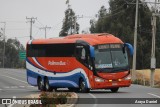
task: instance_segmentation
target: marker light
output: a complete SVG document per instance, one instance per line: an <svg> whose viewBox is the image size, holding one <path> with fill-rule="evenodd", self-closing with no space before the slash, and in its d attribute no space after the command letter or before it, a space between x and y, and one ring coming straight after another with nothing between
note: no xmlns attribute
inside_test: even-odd
<svg viewBox="0 0 160 107"><path fill-rule="evenodd" d="M118 81L122 81L122 79L118 79Z"/></svg>
<svg viewBox="0 0 160 107"><path fill-rule="evenodd" d="M109 80L109 82L112 82L112 80Z"/></svg>

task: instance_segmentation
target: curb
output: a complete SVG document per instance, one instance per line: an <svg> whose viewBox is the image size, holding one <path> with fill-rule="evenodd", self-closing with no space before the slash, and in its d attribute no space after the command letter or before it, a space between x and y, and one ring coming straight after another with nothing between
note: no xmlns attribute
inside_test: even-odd
<svg viewBox="0 0 160 107"><path fill-rule="evenodd" d="M71 92L71 97L68 97L72 99L71 100L67 100L67 102L70 104L60 104L55 106L58 107L75 107L76 104L78 100L78 96L75 92ZM39 95L41 94L33 94L29 95L24 97L25 98L39 98ZM30 105L29 104L25 104L19 105L21 104L15 104L17 105L13 105L13 107L30 107Z"/></svg>

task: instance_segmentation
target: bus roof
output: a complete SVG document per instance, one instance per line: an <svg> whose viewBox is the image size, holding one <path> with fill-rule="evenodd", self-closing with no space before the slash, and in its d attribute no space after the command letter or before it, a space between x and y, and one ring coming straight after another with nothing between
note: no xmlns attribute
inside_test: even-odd
<svg viewBox="0 0 160 107"><path fill-rule="evenodd" d="M43 39L36 39L28 42L29 45L30 43L33 44L56 44L71 43L76 43L77 40L81 40L86 42L90 44L91 45L105 44L110 43L123 43L120 39L116 37L111 34L105 33L101 33L97 34L77 34L71 35L61 38L62 37L57 38Z"/></svg>

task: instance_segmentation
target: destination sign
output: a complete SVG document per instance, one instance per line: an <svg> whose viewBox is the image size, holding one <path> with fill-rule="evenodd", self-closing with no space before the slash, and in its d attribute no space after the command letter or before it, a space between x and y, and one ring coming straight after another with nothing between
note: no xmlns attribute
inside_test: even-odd
<svg viewBox="0 0 160 107"><path fill-rule="evenodd" d="M109 49L109 44L105 44L103 45L98 45L98 49Z"/></svg>
<svg viewBox="0 0 160 107"><path fill-rule="evenodd" d="M98 49L103 49L116 48L121 48L122 45L120 44L105 44L101 45L98 45Z"/></svg>
<svg viewBox="0 0 160 107"><path fill-rule="evenodd" d="M121 44L110 44L110 48L121 48Z"/></svg>

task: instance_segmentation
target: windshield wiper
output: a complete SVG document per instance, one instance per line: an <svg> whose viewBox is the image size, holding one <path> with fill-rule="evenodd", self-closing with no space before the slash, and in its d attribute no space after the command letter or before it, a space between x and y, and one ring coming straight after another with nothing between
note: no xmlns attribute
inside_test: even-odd
<svg viewBox="0 0 160 107"><path fill-rule="evenodd" d="M95 70L101 73L102 72L111 72L113 68L98 68Z"/></svg>
<svg viewBox="0 0 160 107"><path fill-rule="evenodd" d="M124 68L115 68L112 70L113 72L117 71L121 72L119 71L126 71L130 69L127 67Z"/></svg>

